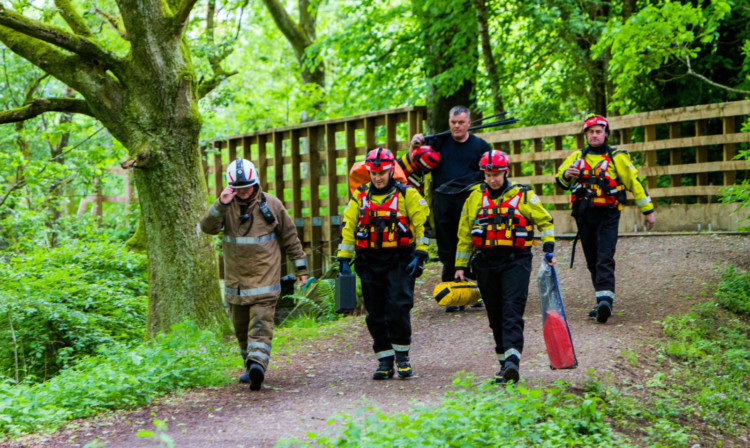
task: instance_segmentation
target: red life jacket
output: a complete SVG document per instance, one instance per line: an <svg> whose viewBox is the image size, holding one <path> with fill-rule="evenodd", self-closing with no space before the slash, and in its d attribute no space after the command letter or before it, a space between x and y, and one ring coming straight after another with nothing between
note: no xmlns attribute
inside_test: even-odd
<svg viewBox="0 0 750 448"><path fill-rule="evenodd" d="M616 207L621 210L626 199L625 187L618 179L614 179L610 176L609 171L610 165L613 164L612 158L615 154L608 148L606 154L603 155L603 159L592 168L586 161L586 149L582 150L581 158L576 161L577 165L581 172L575 183L571 187L571 207L575 208L578 201L587 201L587 206L590 205L602 207Z"/></svg>
<svg viewBox="0 0 750 448"><path fill-rule="evenodd" d="M521 200L526 200L526 192L530 188L523 186L516 195L498 205L489 195L489 189L486 184L482 184L482 207L478 213L471 232L473 244L477 247L486 249L504 246L508 247L527 248L533 245L533 226L530 220L524 217L518 210ZM517 187L517 184L509 188Z"/></svg>
<svg viewBox="0 0 750 448"><path fill-rule="evenodd" d="M397 181L394 191L383 200L382 204L378 205L373 204L370 196L370 183L358 187L360 204L357 228L355 234L356 250L368 248L376 249L399 248L405 248L413 243L413 234L410 228L408 219L399 212L398 206L401 197L405 197L407 187Z"/></svg>

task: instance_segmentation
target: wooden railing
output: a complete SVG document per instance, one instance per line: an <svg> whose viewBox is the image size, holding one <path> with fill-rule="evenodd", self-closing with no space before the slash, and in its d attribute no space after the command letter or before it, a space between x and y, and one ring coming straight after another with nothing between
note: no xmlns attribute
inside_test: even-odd
<svg viewBox="0 0 750 448"><path fill-rule="evenodd" d="M256 163L263 189L282 199L301 230L302 239L310 253L313 268L321 268L324 255L335 253L340 215L348 200L347 173L354 160L362 160L368 150L380 146L395 150L399 156L409 148L409 137L422 130L425 114L424 107L409 107L242 134L215 141L207 148L204 169L211 189L217 196L222 187L225 166L239 155ZM630 152L652 198L660 204L706 204L714 202L719 189L749 177L748 164L746 160L733 160L739 148L748 148L750 133L740 131L740 125L750 113L750 100L656 111L610 118L611 129L610 144ZM554 175L562 161L574 150L584 147L580 121L549 125L499 130L480 134L482 138L509 153L512 162L511 177L513 181L533 185L544 203L555 204L556 233L573 232L566 208L570 197L554 184ZM632 223L624 219L622 226L633 231ZM662 220L663 230L669 230L669 225ZM672 230L679 230L679 222L675 222ZM667 218L676 221L682 218Z"/></svg>

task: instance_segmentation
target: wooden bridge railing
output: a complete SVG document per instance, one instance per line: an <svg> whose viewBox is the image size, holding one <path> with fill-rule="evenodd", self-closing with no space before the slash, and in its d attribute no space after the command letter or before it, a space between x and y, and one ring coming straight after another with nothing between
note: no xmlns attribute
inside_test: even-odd
<svg viewBox="0 0 750 448"><path fill-rule="evenodd" d="M204 168L211 191L218 195L222 187L225 167L239 155L256 163L263 189L282 199L301 230L302 239L309 252L313 269L321 268L324 254L334 254L339 233L339 216L348 200L347 173L354 161L363 159L368 150L380 146L395 150L399 156L408 149L410 136L422 130L425 114L424 107L410 107L236 135L214 142L205 151ZM612 130L609 143L630 152L652 197L660 204L709 204L721 189L749 176L747 160L732 160L739 148L747 148L750 143L750 133L740 131L740 125L750 113L750 100L656 111L610 118ZM560 233L571 232L570 223L566 224L568 196L554 184L554 175L562 161L572 150L584 147L580 121L566 123L500 130L480 134L482 138L509 153L512 162L511 177L513 181L532 185L545 203L555 204L555 221Z"/></svg>

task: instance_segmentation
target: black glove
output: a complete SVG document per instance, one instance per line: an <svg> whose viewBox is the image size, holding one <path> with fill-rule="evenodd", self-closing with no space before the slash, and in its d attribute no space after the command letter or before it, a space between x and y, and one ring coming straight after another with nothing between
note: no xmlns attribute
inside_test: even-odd
<svg viewBox="0 0 750 448"><path fill-rule="evenodd" d="M407 266L406 270L411 278L417 278L421 276L424 270L423 266L424 262L428 257L428 253L423 251L416 251L413 259Z"/></svg>
<svg viewBox="0 0 750 448"><path fill-rule="evenodd" d="M342 273L351 273L350 265L351 261L351 258L340 257L336 259L339 263L339 272Z"/></svg>
<svg viewBox="0 0 750 448"><path fill-rule="evenodd" d="M553 242L545 242L543 245L543 251L545 254L548 253L554 253L554 249L555 243Z"/></svg>

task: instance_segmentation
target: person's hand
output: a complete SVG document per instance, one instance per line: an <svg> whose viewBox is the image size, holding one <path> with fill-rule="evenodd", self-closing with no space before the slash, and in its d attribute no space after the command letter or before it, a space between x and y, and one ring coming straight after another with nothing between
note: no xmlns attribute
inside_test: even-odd
<svg viewBox="0 0 750 448"><path fill-rule="evenodd" d="M350 273L351 271L350 264L352 259L343 257L340 257L336 259L339 263L339 273Z"/></svg>
<svg viewBox="0 0 750 448"><path fill-rule="evenodd" d="M576 178L580 176L580 171L575 165L571 165L565 170L564 174L564 178L569 179Z"/></svg>
<svg viewBox="0 0 750 448"><path fill-rule="evenodd" d="M417 278L421 276L423 272L423 267L424 261L428 258L428 254L425 252L420 250L415 252L415 255L412 261L407 265L406 270L411 278Z"/></svg>
<svg viewBox="0 0 750 448"><path fill-rule="evenodd" d="M308 275L299 275L301 276L297 276L297 281L300 286L305 286L307 282L308 278Z"/></svg>
<svg viewBox="0 0 750 448"><path fill-rule="evenodd" d="M454 278L457 281L464 281L466 280L463 269L458 269L455 271Z"/></svg>
<svg viewBox="0 0 750 448"><path fill-rule="evenodd" d="M220 202L225 205L228 205L233 199L236 195L236 191L235 193L233 186L226 186L222 191L220 195Z"/></svg>
<svg viewBox="0 0 750 448"><path fill-rule="evenodd" d="M549 266L555 266L555 265L557 261L553 253L546 253L544 254L545 260Z"/></svg>
<svg viewBox="0 0 750 448"><path fill-rule="evenodd" d="M649 213L651 214L644 215L644 226L645 226L647 230L651 230L653 227L655 223L655 213Z"/></svg>
<svg viewBox="0 0 750 448"><path fill-rule="evenodd" d="M419 133L414 135L411 140L411 148L414 149L424 144L425 139L423 134Z"/></svg>

